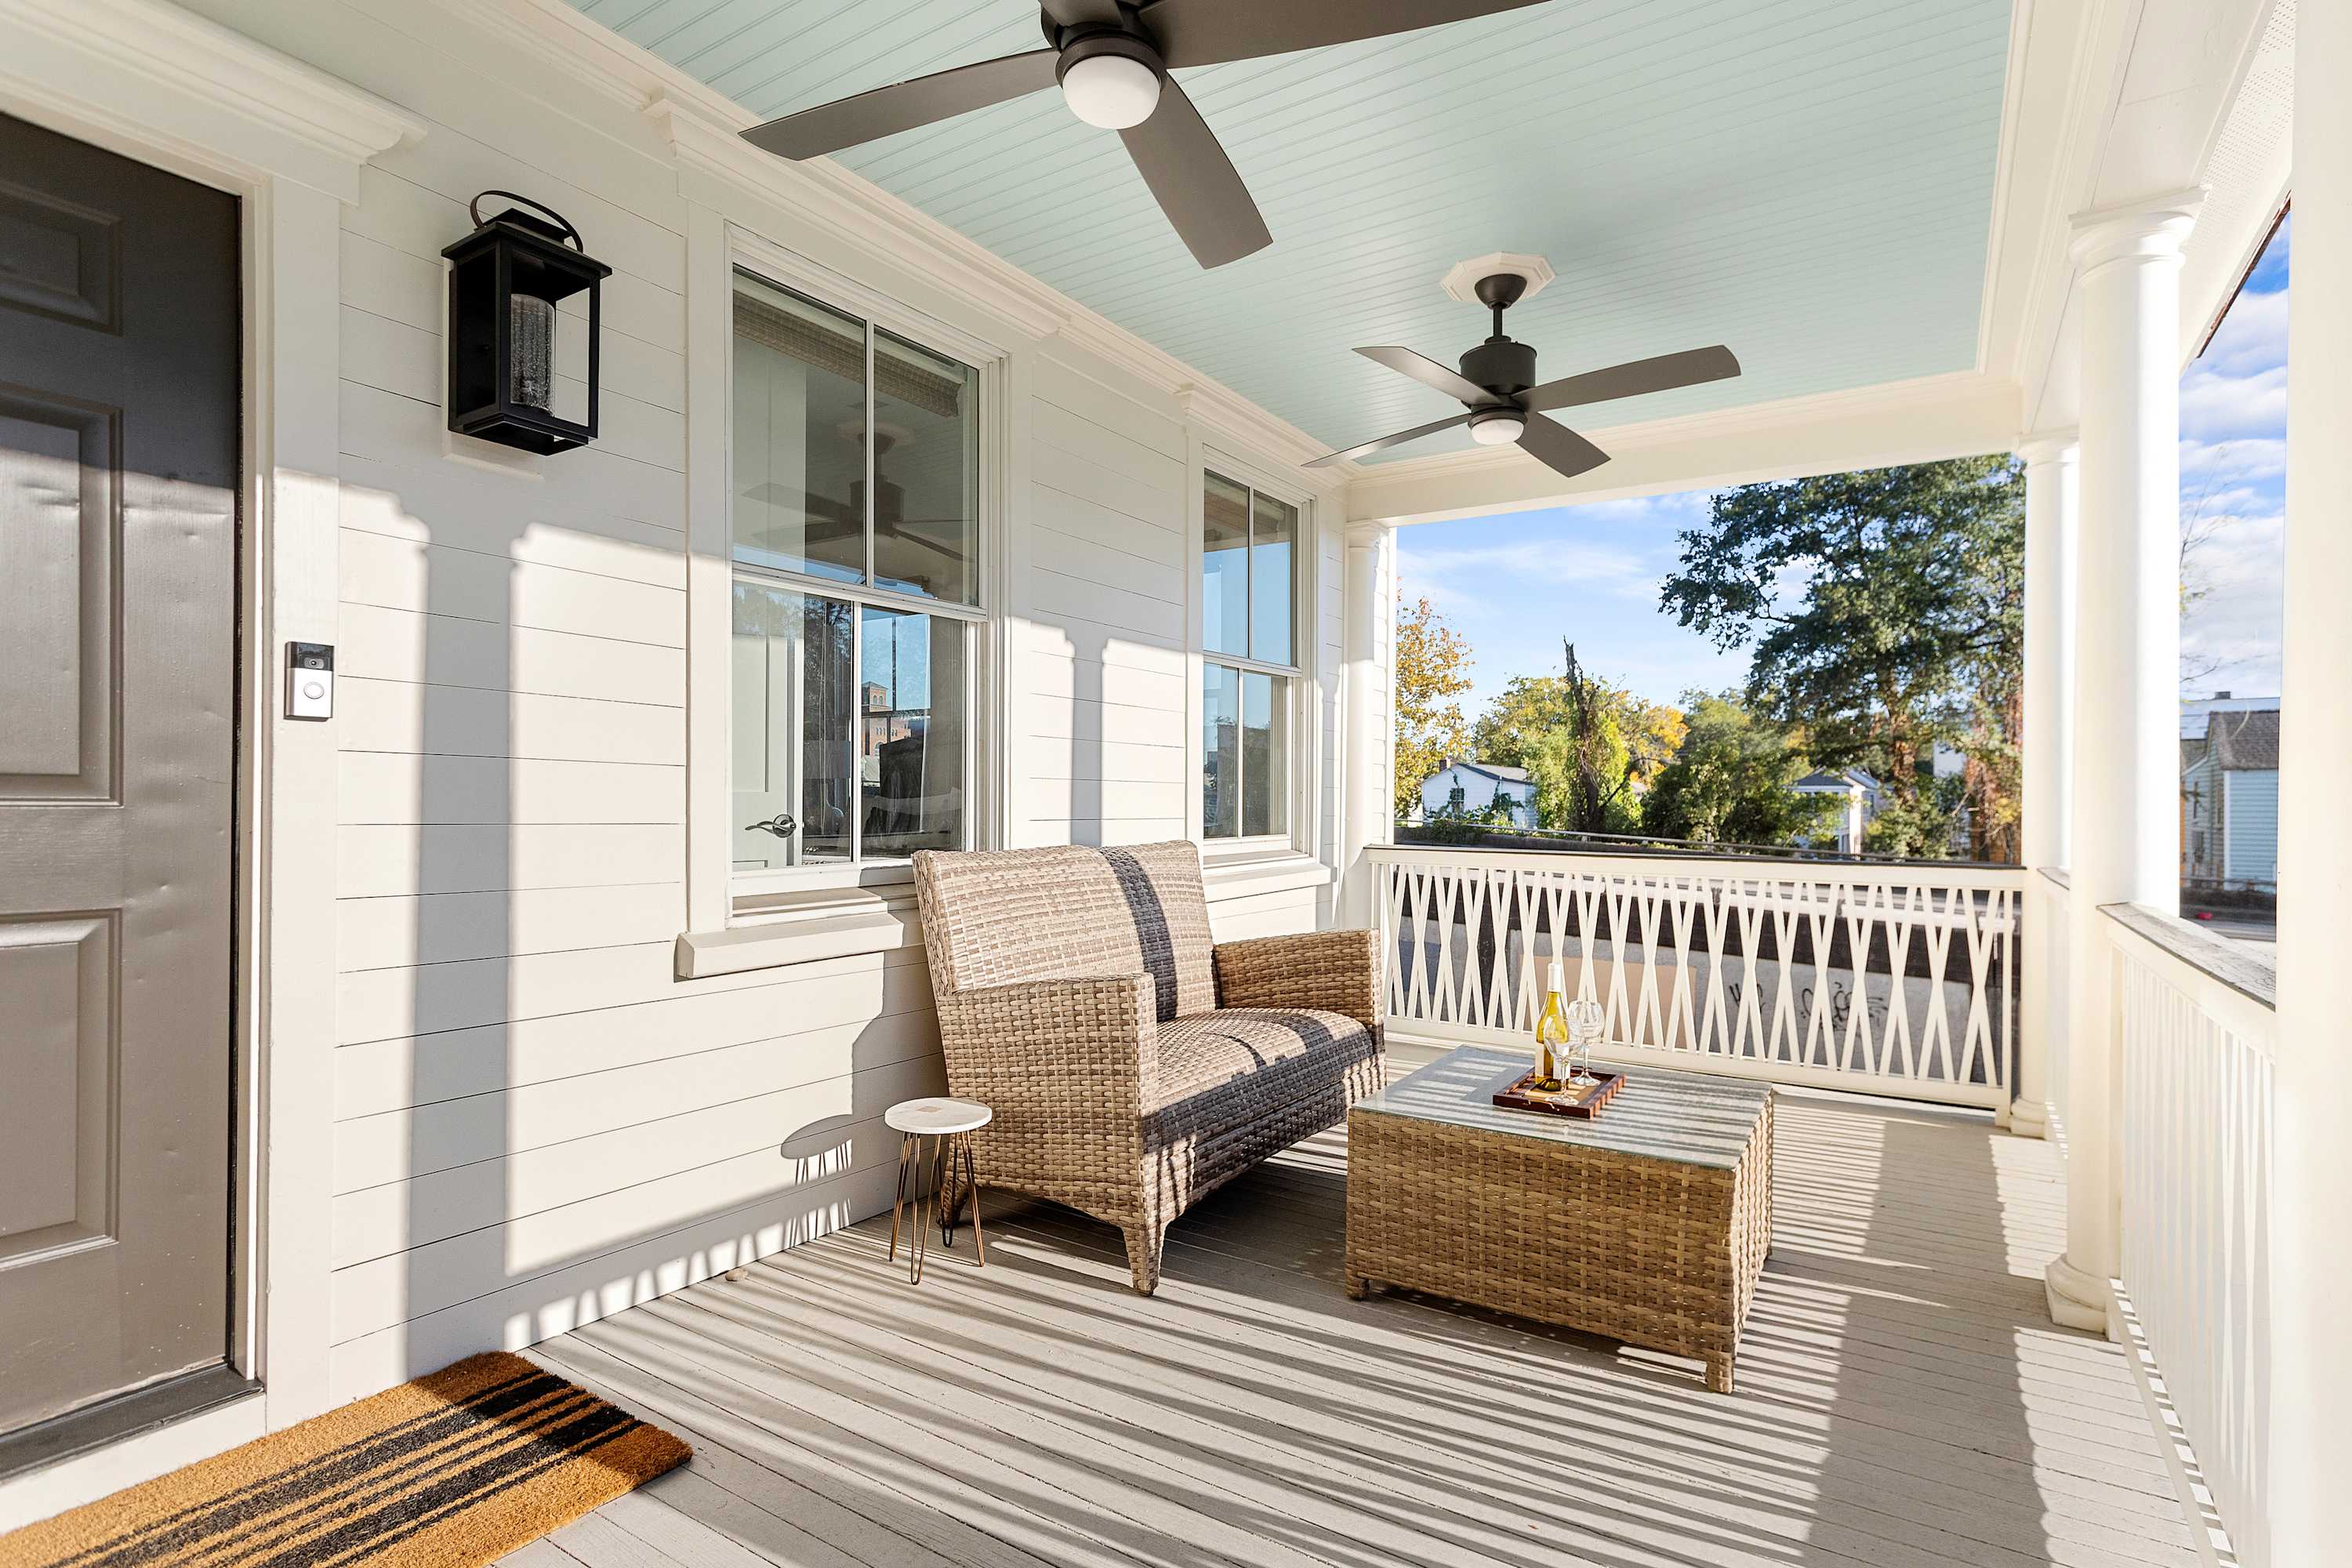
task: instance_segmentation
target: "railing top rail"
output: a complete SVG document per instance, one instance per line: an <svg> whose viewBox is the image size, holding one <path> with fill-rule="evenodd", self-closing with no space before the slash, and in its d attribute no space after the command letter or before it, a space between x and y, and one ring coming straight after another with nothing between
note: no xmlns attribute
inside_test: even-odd
<svg viewBox="0 0 2352 1568"><path fill-rule="evenodd" d="M1655 882L1691 879L1908 888L1927 887L1995 890L2021 889L2025 874L2022 867L1929 861L1862 862L1695 854L1617 855L1523 849L1498 849L1444 845L1378 845L1367 850L1374 863L1552 871L1564 877L1612 877Z"/></svg>
<svg viewBox="0 0 2352 1568"><path fill-rule="evenodd" d="M2234 1014L2243 1010L2256 1021L2249 1028L2267 1047L2274 1006L2275 963L2267 953L2147 907L2127 903L2101 905L2115 941L2210 1012Z"/></svg>

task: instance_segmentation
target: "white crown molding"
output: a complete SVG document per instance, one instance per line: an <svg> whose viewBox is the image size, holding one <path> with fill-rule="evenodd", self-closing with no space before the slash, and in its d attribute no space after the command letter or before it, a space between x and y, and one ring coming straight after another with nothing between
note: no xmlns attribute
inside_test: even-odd
<svg viewBox="0 0 2352 1568"><path fill-rule="evenodd" d="M1138 377L1232 439L1296 464L1324 453L1328 446L1194 367L1014 266L963 235L828 158L794 163L767 155L740 139L758 117L690 76L618 36L560 0L486 0L462 8L463 15L600 93L642 112L666 134L680 164L782 205L845 241L919 270L1035 339L1059 339ZM1322 472L1343 483L1353 465L1336 465Z"/></svg>
<svg viewBox="0 0 2352 1568"><path fill-rule="evenodd" d="M1217 437L1283 465L1299 468L1297 482L1334 493L1344 488L1353 466L1336 464L1311 470L1303 466L1330 449L1214 382L1185 382L1175 386L1173 394L1183 420Z"/></svg>
<svg viewBox="0 0 2352 1568"><path fill-rule="evenodd" d="M425 122L369 92L226 27L160 0L79 0L68 6L48 0L0 0L0 92L74 120L138 131L164 144L182 143L224 153L252 168L306 183L346 201L357 201L357 168L372 157L425 134Z"/></svg>
<svg viewBox="0 0 2352 1568"><path fill-rule="evenodd" d="M912 221L913 210L827 161L797 163L774 158L744 142L740 134L752 118L716 94L674 90L667 84L641 104L643 114L664 133L680 169L697 171L790 209L798 217L856 247L884 250L899 260L914 259L928 276L1034 339L1058 332L1065 318L1057 295L952 232L924 233L930 220Z"/></svg>

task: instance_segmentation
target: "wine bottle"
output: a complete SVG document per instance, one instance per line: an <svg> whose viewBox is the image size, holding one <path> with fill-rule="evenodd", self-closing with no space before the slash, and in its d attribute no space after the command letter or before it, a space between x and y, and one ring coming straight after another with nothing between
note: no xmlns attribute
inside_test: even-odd
<svg viewBox="0 0 2352 1568"><path fill-rule="evenodd" d="M1564 999L1564 973L1562 963L1555 959L1549 965L1546 1001L1535 1032L1538 1045L1538 1089L1546 1093L1559 1093L1562 1088L1559 1050L1570 1041Z"/></svg>

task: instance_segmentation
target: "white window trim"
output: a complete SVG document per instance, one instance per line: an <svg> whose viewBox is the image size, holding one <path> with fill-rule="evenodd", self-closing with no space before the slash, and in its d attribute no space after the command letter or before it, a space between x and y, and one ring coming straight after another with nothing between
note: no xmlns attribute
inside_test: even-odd
<svg viewBox="0 0 2352 1568"><path fill-rule="evenodd" d="M1010 498L1016 473L1012 405L1016 374L1011 350L968 329L929 314L736 225L710 208L689 208L687 313L689 408L714 411L688 420L687 930L677 943L681 979L896 946L918 940L905 913L913 872L908 859L879 859L735 875L730 757L732 595L737 568L732 553L732 301L738 268L971 365L979 374L981 425L976 605L955 605L884 589L754 569L782 585L862 605L916 611L972 624L966 713L968 846L981 849L1003 842L1008 750L1004 740Z"/></svg>
<svg viewBox="0 0 2352 1568"><path fill-rule="evenodd" d="M1321 837L1318 781L1321 774L1320 683L1313 654L1319 636L1318 581L1321 564L1319 494L1287 473L1225 445L1189 435L1186 548L1186 820L1188 836L1201 845L1205 863L1255 862L1314 856ZM1292 557L1292 664L1208 651L1202 636L1205 479L1211 471L1297 510ZM1288 683L1288 827L1281 834L1208 837L1200 780L1205 761L1202 685L1209 663L1281 677Z"/></svg>

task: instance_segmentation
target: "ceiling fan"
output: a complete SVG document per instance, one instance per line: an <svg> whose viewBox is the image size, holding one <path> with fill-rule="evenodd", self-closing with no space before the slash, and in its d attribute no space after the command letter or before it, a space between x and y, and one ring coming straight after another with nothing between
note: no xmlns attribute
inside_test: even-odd
<svg viewBox="0 0 2352 1568"><path fill-rule="evenodd" d="M1731 351L1721 345L1674 353L1535 385L1536 351L1503 333L1503 315L1528 289L1526 275L1501 271L1477 279L1475 297L1493 311L1494 335L1461 356L1459 374L1407 348L1387 345L1358 348L1355 352L1458 399L1467 412L1322 456L1305 466L1314 467L1363 456L1467 423L1473 439L1485 446L1514 443L1565 477L1575 477L1609 461L1608 455L1582 436L1543 416L1549 410L1592 404L1738 376L1741 369Z"/></svg>
<svg viewBox="0 0 2352 1568"><path fill-rule="evenodd" d="M1154 197L1203 268L1218 267L1270 245L1272 235L1232 163L1170 69L1216 64L1389 36L1530 5L1538 0L1043 0L1041 21L1049 47L968 65L875 89L754 126L742 133L756 147L794 160L812 158L1058 86L1074 115L1090 125L1118 131Z"/></svg>

